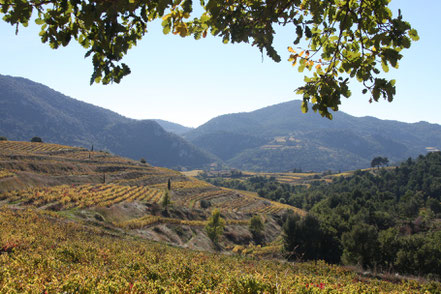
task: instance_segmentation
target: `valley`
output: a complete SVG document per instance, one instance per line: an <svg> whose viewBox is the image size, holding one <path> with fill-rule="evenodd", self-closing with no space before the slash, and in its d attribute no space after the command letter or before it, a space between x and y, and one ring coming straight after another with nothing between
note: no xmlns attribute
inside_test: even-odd
<svg viewBox="0 0 441 294"><path fill-rule="evenodd" d="M188 128L162 120L132 120L107 110L69 98L44 86L25 79L0 76L0 217L3 221L0 233L0 256L3 260L0 275L0 288L22 293L34 288L51 292L88 291L99 288L101 292L161 292L268 293L312 293L326 289L330 293L352 293L360 291L434 293L440 292L441 250L440 158L441 126L422 122L412 124L368 118L357 118L339 112L332 121L298 113L299 101L291 101L250 112L220 116L197 128ZM152 262L136 256L142 246L147 258L154 258L158 265L152 276L141 276L139 262L147 264ZM51 278L41 272L35 282L22 282L28 271L38 271L37 260L50 265ZM376 156L387 157L391 166L367 168ZM184 272L173 274L172 256L180 256ZM198 273L198 258L209 264L208 272ZM227 262L233 266L221 278L211 271L224 271ZM65 279L55 274L56 268L64 268ZM93 276L86 276L81 272L86 264ZM281 270L293 277L280 280ZM49 227L40 236L37 226ZM122 243L127 249L124 256L119 253ZM247 274L239 274L237 267L247 269ZM32 256L29 262L13 262ZM32 138L37 142L17 141ZM128 258L134 266L126 266Z"/></svg>
<svg viewBox="0 0 441 294"><path fill-rule="evenodd" d="M441 46L439 35L441 2L340 0L336 1L245 1L241 0L175 1L30 1L0 1L1 63L0 84L0 294L76 294L103 293L126 294L324 294L441 294L441 98L438 89L441 57L428 60L428 53Z"/></svg>
<svg viewBox="0 0 441 294"><path fill-rule="evenodd" d="M322 262L307 262L299 260L293 264L281 261L286 255L284 238L285 220L293 216L306 217L306 210L258 196L255 192L217 187L193 177L165 168L160 168L105 152L56 144L13 141L0 141L0 292L86 292L91 291L129 293L161 293L168 291L179 293L195 292L232 293L312 293L324 291L328 293L351 293L363 291L377 291L381 293L435 293L441 289L441 284L434 281L416 280L399 276L376 275ZM211 220L210 214L217 209L225 223L219 241L215 243L208 237L206 229ZM258 174L262 178L272 177L281 181L303 181L303 185L313 185L318 175L297 173L290 178L287 174L267 174ZM258 214L264 225L260 241L256 242L250 228L250 219ZM256 173L247 173L244 178L257 177ZM164 205L164 195L170 195L170 201ZM31 271L35 279L29 281Z"/></svg>

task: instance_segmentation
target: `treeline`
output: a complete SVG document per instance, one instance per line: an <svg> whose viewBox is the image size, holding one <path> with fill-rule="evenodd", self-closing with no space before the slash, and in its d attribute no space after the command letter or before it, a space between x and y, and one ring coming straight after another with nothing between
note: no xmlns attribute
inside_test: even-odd
<svg viewBox="0 0 441 294"><path fill-rule="evenodd" d="M294 186L284 183L278 182L275 177L255 176L243 179L238 179L234 178L238 172L232 173L231 178L218 177L212 178L201 176L202 179L216 186L224 187L234 189L257 192L259 196L275 201L278 201L282 203L286 203L299 192L306 190L305 186Z"/></svg>
<svg viewBox="0 0 441 294"><path fill-rule="evenodd" d="M322 259L333 263L358 264L364 268L418 275L427 275L441 279L441 152L433 152L414 160L410 158L397 167L366 171L357 171L350 177L337 177L330 183L321 182L307 188L300 186L294 187L276 182L274 178L250 178L243 181L222 179L223 183L237 189L258 191L261 196L274 200L285 201L289 204L307 210L308 214L304 218L294 215L287 215L284 227L285 249L289 258L309 260Z"/></svg>
<svg viewBox="0 0 441 294"><path fill-rule="evenodd" d="M310 215L303 220L291 215L285 225L285 232L288 237L285 243L287 250L299 255L305 254L301 243L315 241L315 247L322 249L306 256L308 260L319 258L334 262L341 261L347 264L359 264L364 267L420 275L430 274L441 277L441 152L433 152L413 160L409 158L398 167L390 169L380 169L374 173L370 171L357 171L353 176L336 178L331 184L321 184L295 194L289 198L288 203L309 210ZM306 230L313 230L316 235L307 242L297 236L304 234ZM305 221L313 225L306 226Z"/></svg>

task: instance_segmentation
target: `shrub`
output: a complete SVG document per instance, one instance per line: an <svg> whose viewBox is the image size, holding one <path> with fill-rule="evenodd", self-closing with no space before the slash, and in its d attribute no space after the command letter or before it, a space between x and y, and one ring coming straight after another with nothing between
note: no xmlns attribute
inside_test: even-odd
<svg viewBox="0 0 441 294"><path fill-rule="evenodd" d="M29 141L33 142L37 142L42 143L43 141L41 138L36 136L37 137L34 137Z"/></svg>
<svg viewBox="0 0 441 294"><path fill-rule="evenodd" d="M169 192L167 190L162 198L161 204L164 209L168 209L166 208L171 204Z"/></svg>
<svg viewBox="0 0 441 294"><path fill-rule="evenodd" d="M7 141L7 138L4 136L0 136L0 141Z"/></svg>
<svg viewBox="0 0 441 294"><path fill-rule="evenodd" d="M205 199L201 199L203 200L200 200L200 206L201 208L206 209L210 207L211 206L211 202Z"/></svg>
<svg viewBox="0 0 441 294"><path fill-rule="evenodd" d="M260 216L258 215L254 215L250 220L249 226L249 230L251 233L253 237L253 240L258 244L262 242L263 236L264 224Z"/></svg>
<svg viewBox="0 0 441 294"><path fill-rule="evenodd" d="M208 221L208 223L205 227L205 230L208 236L215 245L217 245L220 236L223 233L225 225L225 220L220 216L220 212L218 209L214 209L211 216Z"/></svg>

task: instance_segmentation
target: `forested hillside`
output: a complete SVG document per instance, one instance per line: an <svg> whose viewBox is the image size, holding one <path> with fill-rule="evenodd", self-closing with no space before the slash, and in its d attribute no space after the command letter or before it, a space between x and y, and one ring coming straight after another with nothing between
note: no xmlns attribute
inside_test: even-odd
<svg viewBox="0 0 441 294"><path fill-rule="evenodd" d="M179 135L182 135L188 132L194 128L186 127L184 126L176 123L160 119L152 119L155 121L164 129L169 132Z"/></svg>
<svg viewBox="0 0 441 294"><path fill-rule="evenodd" d="M375 172L356 172L353 176L336 178L331 184L322 184L292 196L289 202L309 210L319 221L322 233L335 242L334 251L335 257L339 256L344 263L359 263L365 266L373 267L413 274L432 274L439 275L441 271L441 152L434 152L424 156L420 156L415 160L409 159L396 168L388 169L380 169Z"/></svg>
<svg viewBox="0 0 441 294"><path fill-rule="evenodd" d="M274 178L258 177L230 180L218 178L209 180L214 184L256 191L261 196L287 203L309 211L307 217L289 216L285 224L285 249L292 254L292 258L309 259L322 259L332 262L342 262L346 264L359 264L366 268L417 275L439 276L441 272L441 152L432 152L425 156L421 155L416 159L408 159L396 167L371 169L364 171L359 170L351 175L329 177L322 179L317 175L315 180L306 185L294 186L277 182Z"/></svg>
<svg viewBox="0 0 441 294"><path fill-rule="evenodd" d="M412 124L393 121L382 120L371 117L363 117L359 118L340 112L335 113L333 120L324 119L316 114L310 112L306 114L301 113L300 108L301 101L291 101L259 109L252 112L223 115L215 118L201 126L185 134L185 137L198 146L205 149L223 159L229 166L243 170L264 171L276 172L298 170L308 171L341 170L350 170L368 167L372 159L376 156L387 156L391 162L395 162L430 151L441 149L441 126L422 122Z"/></svg>
<svg viewBox="0 0 441 294"><path fill-rule="evenodd" d="M49 142L90 148L94 146L95 150L105 150L137 160L143 158L151 164L159 166L174 167L200 167L215 161L214 157L203 151L176 135L165 131L155 120L136 120L127 118L108 110L70 98L45 86L26 79L0 75L0 136L4 136L11 140L29 140L35 136L41 137L45 142Z"/></svg>

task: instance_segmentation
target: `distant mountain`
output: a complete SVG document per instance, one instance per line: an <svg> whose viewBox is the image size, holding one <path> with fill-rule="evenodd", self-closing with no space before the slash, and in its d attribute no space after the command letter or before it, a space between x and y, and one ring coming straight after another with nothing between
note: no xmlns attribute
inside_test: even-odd
<svg viewBox="0 0 441 294"><path fill-rule="evenodd" d="M0 75L0 135L12 140L28 140L35 136L39 136L46 142L50 142L89 148L93 145L95 150L102 149L124 156L138 160L144 157L151 165L171 167L181 166L190 168L199 167L213 162L213 156L189 143L180 137L164 130L155 120L136 120L127 118L108 110L70 98L43 85L21 78Z"/></svg>
<svg viewBox="0 0 441 294"><path fill-rule="evenodd" d="M159 119L152 119L155 121L164 129L169 132L179 135L182 135L194 129L194 128L187 127L179 124L163 120Z"/></svg>
<svg viewBox="0 0 441 294"><path fill-rule="evenodd" d="M296 100L263 108L252 112L223 115L215 118L201 126L185 134L185 138L221 158L229 165L233 167L246 170L267 171L287 171L295 169L323 171L321 170L347 170L368 167L373 157L378 156L386 156L392 162L425 153L429 150L441 149L441 125L422 122L413 124L367 117L358 118L340 111L334 114L334 120L325 119L311 111L306 114L301 113L300 107L301 101Z"/></svg>

